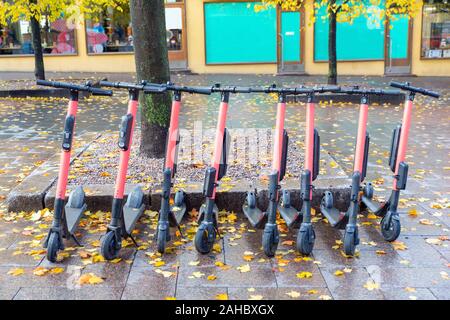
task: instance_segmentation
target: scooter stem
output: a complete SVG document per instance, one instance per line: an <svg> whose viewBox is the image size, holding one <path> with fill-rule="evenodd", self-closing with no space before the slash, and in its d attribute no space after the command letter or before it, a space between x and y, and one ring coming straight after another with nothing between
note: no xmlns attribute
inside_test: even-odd
<svg viewBox="0 0 450 320"><path fill-rule="evenodd" d="M354 172L358 172L362 175L363 169L364 155L365 151L366 133L367 128L368 108L368 102L367 97L363 97L361 100L359 115L358 126L357 139L355 151ZM361 179L363 178L361 175Z"/></svg>
<svg viewBox="0 0 450 320"><path fill-rule="evenodd" d="M117 176L115 185L114 198L117 199L123 199L124 195L124 191L126 182L126 177L129 160L131 151L132 139L136 121L136 117L138 106L138 90L129 90L129 98L128 109L127 113L132 116L132 123L128 146L127 150L121 149L120 154L119 166L119 170Z"/></svg>
<svg viewBox="0 0 450 320"><path fill-rule="evenodd" d="M306 108L306 122L305 145L305 170L309 170L311 174L310 177L310 185L312 185L312 175L314 168L313 169L314 153L314 125L315 103L313 100L313 96L311 93L308 97L308 100ZM309 192L309 200L312 200L312 189Z"/></svg>
<svg viewBox="0 0 450 320"><path fill-rule="evenodd" d="M281 170L282 146L283 148L283 137L285 117L286 101L286 95L283 93L279 94L279 99L277 107L276 124L275 135L272 164L272 169L278 171L278 180L279 182L279 177Z"/></svg>
<svg viewBox="0 0 450 320"><path fill-rule="evenodd" d="M165 168L170 168L173 176L174 172L174 165L176 157L176 145L178 137L179 123L179 114L181 106L181 92L174 91L174 98L172 102L170 124L169 129L169 133L167 146L165 164Z"/></svg>
<svg viewBox="0 0 450 320"><path fill-rule="evenodd" d="M67 118L72 116L74 119L73 130L70 134L72 135L69 148L62 150L61 154L59 171L57 187L56 192L56 198L59 199L65 200L66 194L66 190L68 181L68 177L70 165L71 155L71 150L73 142L73 137L75 130L75 122L78 106L78 91L71 91L70 96L70 100L68 105Z"/></svg>
<svg viewBox="0 0 450 320"><path fill-rule="evenodd" d="M218 123L217 124L215 140L215 146L213 158L212 165L216 170L215 182L218 182L219 170L223 148L223 143L227 114L229 98L229 92L222 92L221 103L220 103ZM216 185L214 185L213 191L211 199L215 199L216 189Z"/></svg>
<svg viewBox="0 0 450 320"><path fill-rule="evenodd" d="M400 163L405 161L408 141L409 131L410 129L412 112L414 95L410 95L405 103L405 107L403 115L402 126L400 134L400 138L398 151L396 163L395 176L393 183L393 190L397 190L397 179L399 167Z"/></svg>

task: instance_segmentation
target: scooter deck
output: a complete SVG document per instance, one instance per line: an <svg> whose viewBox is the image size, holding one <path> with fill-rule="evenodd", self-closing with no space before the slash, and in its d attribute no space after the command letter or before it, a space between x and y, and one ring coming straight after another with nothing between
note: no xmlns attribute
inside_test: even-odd
<svg viewBox="0 0 450 320"><path fill-rule="evenodd" d="M389 204L388 202L384 203L381 203L381 204L365 196L362 196L361 200L364 205L372 212L376 215L379 216L384 216L386 213L389 206Z"/></svg>
<svg viewBox="0 0 450 320"><path fill-rule="evenodd" d="M206 204L202 204L199 210L198 221L199 224L204 219L206 208ZM214 225L217 226L218 224L218 215L219 211L218 208L216 204L214 204L213 211Z"/></svg>
<svg viewBox="0 0 450 320"><path fill-rule="evenodd" d="M65 207L65 217L67 225L67 229L70 234L73 235L78 225L81 218L87 207L87 204L82 204L84 205L80 208L74 208L67 205Z"/></svg>
<svg viewBox="0 0 450 320"><path fill-rule="evenodd" d="M125 229L126 233L129 235L131 234L136 224L136 223L144 211L145 205L146 204L142 204L141 206L137 208L131 207L125 205L123 208L123 214Z"/></svg>
<svg viewBox="0 0 450 320"><path fill-rule="evenodd" d="M184 203L180 206L176 206L174 205L170 207L169 222L171 227L175 227L179 226L186 212L186 204Z"/></svg>
<svg viewBox="0 0 450 320"><path fill-rule="evenodd" d="M301 220L302 215L293 207L292 206L288 207L285 207L281 205L278 205L278 212L279 210L281 216L284 220L289 228L299 228Z"/></svg>
<svg viewBox="0 0 450 320"><path fill-rule="evenodd" d="M339 211L338 209L334 208L329 209L324 207L321 207L321 211L332 227L340 229L344 229L348 221L348 218L346 214Z"/></svg>
<svg viewBox="0 0 450 320"><path fill-rule="evenodd" d="M257 207L251 208L251 207L247 205L243 205L243 211L250 223L254 228L263 229L266 221L268 216Z"/></svg>

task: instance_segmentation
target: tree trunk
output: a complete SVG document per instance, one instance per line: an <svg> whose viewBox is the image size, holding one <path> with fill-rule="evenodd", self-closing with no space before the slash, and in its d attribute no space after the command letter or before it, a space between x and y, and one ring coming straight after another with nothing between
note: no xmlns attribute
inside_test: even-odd
<svg viewBox="0 0 450 320"><path fill-rule="evenodd" d="M165 11L164 0L130 0L130 9L133 32L133 39L137 77L138 81L145 80L156 83L165 83L170 80L170 76L166 38L165 17ZM141 135L140 152L152 158L164 158L167 130L169 125L171 100L169 93L143 95L141 92Z"/></svg>
<svg viewBox="0 0 450 320"><path fill-rule="evenodd" d="M45 73L43 56L43 52L41 38L41 30L39 22L35 17L31 17L30 23L31 27L32 39L34 53L35 59L35 71L34 71L36 79L45 80Z"/></svg>
<svg viewBox="0 0 450 320"><path fill-rule="evenodd" d="M329 26L328 49L329 63L328 80L328 84L333 84L333 85L337 84L337 63L336 40L336 13L331 9L336 2L336 0L329 0Z"/></svg>

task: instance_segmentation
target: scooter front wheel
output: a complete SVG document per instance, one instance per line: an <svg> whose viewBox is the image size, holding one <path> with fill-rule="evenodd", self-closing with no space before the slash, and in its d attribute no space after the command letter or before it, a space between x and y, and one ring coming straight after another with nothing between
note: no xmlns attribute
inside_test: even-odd
<svg viewBox="0 0 450 320"><path fill-rule="evenodd" d="M312 253L315 241L315 233L314 229L311 224L302 224L299 229L297 240L297 250L303 255L309 255Z"/></svg>
<svg viewBox="0 0 450 320"><path fill-rule="evenodd" d="M165 252L166 243L167 243L168 236L167 234L168 230L163 230L165 231L159 230L158 229L157 236L157 244L158 252L162 254Z"/></svg>
<svg viewBox="0 0 450 320"><path fill-rule="evenodd" d="M343 243L344 245L344 251L347 256L354 256L356 248L355 233L351 233L345 232L344 235Z"/></svg>
<svg viewBox="0 0 450 320"><path fill-rule="evenodd" d="M381 232L385 240L391 242L396 240L400 234L401 228L400 220L392 217L390 219L390 224L388 221L387 216L388 215L384 216L381 222Z"/></svg>
<svg viewBox="0 0 450 320"><path fill-rule="evenodd" d="M101 255L107 260L112 260L118 257L119 252L121 248L121 241L119 244L118 242L114 231L108 231L104 237L102 241L101 248Z"/></svg>
<svg viewBox="0 0 450 320"><path fill-rule="evenodd" d="M275 254L278 246L279 240L279 233L277 225L268 226L266 225L263 235L262 241L264 253L269 257L273 257Z"/></svg>
<svg viewBox="0 0 450 320"><path fill-rule="evenodd" d="M49 237L48 239L47 248L47 258L49 262L55 263L57 260L57 253L60 246L60 238L57 232L52 232Z"/></svg>
<svg viewBox="0 0 450 320"><path fill-rule="evenodd" d="M198 228L194 239L195 245L197 251L203 254L207 254L208 253L212 250L215 238L216 238L216 232L214 226L211 224L202 223Z"/></svg>

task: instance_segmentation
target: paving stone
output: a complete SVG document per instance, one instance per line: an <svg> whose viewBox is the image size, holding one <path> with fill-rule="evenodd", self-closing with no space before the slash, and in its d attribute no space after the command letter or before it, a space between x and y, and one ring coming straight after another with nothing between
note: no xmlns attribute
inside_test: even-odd
<svg viewBox="0 0 450 320"><path fill-rule="evenodd" d="M331 298L331 294L327 288L319 287L292 287L284 288L280 287L276 288L268 288L262 287L260 288L228 288L228 298L231 300L247 300L252 298L260 298L257 296L262 296L262 300L315 300L327 298ZM300 294L300 297L296 297L297 294Z"/></svg>
<svg viewBox="0 0 450 320"><path fill-rule="evenodd" d="M438 268L426 268L422 267L412 268L396 268L386 265L379 269L380 274L380 278L384 287L415 287L440 288L450 289L450 280L442 278L441 272L448 272L446 267Z"/></svg>
<svg viewBox="0 0 450 320"><path fill-rule="evenodd" d="M414 267L418 266L425 267L445 267L448 262L440 253L433 249L431 245L425 242L425 238L420 237L402 236L398 240L403 242L408 248L407 250L398 250L397 253L402 259L410 261L409 266Z"/></svg>
<svg viewBox="0 0 450 320"><path fill-rule="evenodd" d="M223 270L218 267L185 267L181 266L179 269L178 282L178 286L187 287L246 287L250 286L259 287L275 287L277 283L274 273L271 267L265 266L251 267L250 272L245 272L243 273L236 269L238 267L234 266L227 270ZM214 281L207 280L207 276L214 275L217 277ZM204 274L199 278L194 277L194 272Z"/></svg>
<svg viewBox="0 0 450 320"><path fill-rule="evenodd" d="M292 262L284 267L274 267L274 271L278 287L326 287L326 284L322 275L317 266L311 262L302 262L298 263ZM312 275L309 277L300 278L296 275L304 272Z"/></svg>
<svg viewBox="0 0 450 320"><path fill-rule="evenodd" d="M353 299L359 299L363 300L370 299L383 299L383 296L380 290L375 289L371 291L364 287L367 282L373 280L370 273L365 268L359 267L351 267L352 271L348 273L344 272L344 274L339 276L334 275L336 271L343 271L343 268L319 268L334 299L340 300Z"/></svg>
<svg viewBox="0 0 450 320"><path fill-rule="evenodd" d="M0 286L0 300L9 300L13 299L15 295L16 295L20 288L19 287L15 287L5 286L3 284L1 288Z"/></svg>
<svg viewBox="0 0 450 320"><path fill-rule="evenodd" d="M22 275L14 276L7 273L14 268L0 266L0 283L6 283L12 287L56 287L65 287L71 283L75 282L78 278L80 272L72 272L70 268L66 268L66 270L59 274L47 274L43 276L39 276L32 274L35 268L25 267L19 267L25 271Z"/></svg>
<svg viewBox="0 0 450 320"><path fill-rule="evenodd" d="M122 294L123 288L108 287L108 288L103 287L89 286L90 287L70 288L72 289L61 287L22 287L14 298L14 300L119 300Z"/></svg>
<svg viewBox="0 0 450 320"><path fill-rule="evenodd" d="M381 287L381 291L385 299L390 300L436 300L436 298L430 290L426 288L387 288ZM414 291L411 290L414 289Z"/></svg>
<svg viewBox="0 0 450 320"><path fill-rule="evenodd" d="M177 286L176 293L176 299L179 300L215 300L217 295L222 294L228 294L228 299L232 299L228 293L228 287L203 287L199 288L187 287L183 287Z"/></svg>
<svg viewBox="0 0 450 320"><path fill-rule="evenodd" d="M164 299L167 297L175 297L175 292L177 275L175 274L167 278L151 269L151 268L136 267L131 269L122 297L123 300L157 300ZM175 270L169 269L172 273Z"/></svg>
<svg viewBox="0 0 450 320"><path fill-rule="evenodd" d="M116 264L107 262L92 264L88 265L83 269L82 274L93 273L105 281L95 286L116 287L124 287L126 283L131 267L128 263L122 261Z"/></svg>
<svg viewBox="0 0 450 320"><path fill-rule="evenodd" d="M450 290L447 288L430 288L430 290L437 299L442 300L450 300Z"/></svg>

